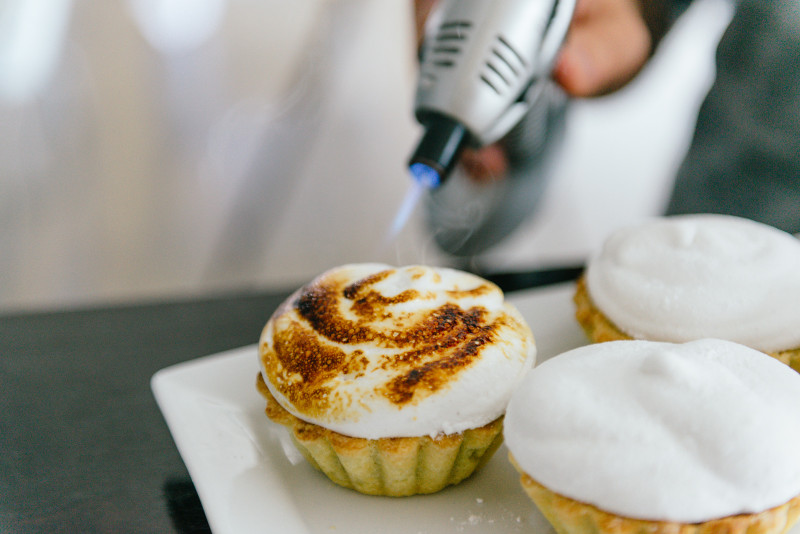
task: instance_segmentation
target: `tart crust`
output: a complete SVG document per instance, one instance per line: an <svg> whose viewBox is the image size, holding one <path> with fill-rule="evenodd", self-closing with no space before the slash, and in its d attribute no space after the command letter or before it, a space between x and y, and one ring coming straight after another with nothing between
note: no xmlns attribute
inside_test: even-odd
<svg viewBox="0 0 800 534"><path fill-rule="evenodd" d="M551 491L526 474L516 462L510 452L509 459L520 474L520 480L523 488L558 534L783 534L789 531L800 517L800 496L796 496L786 503L759 513L738 515L715 519L700 523L683 523L679 522L642 520L621 516L604 511L592 505L580 502Z"/></svg>
<svg viewBox="0 0 800 534"><path fill-rule="evenodd" d="M590 341L595 343L611 341L633 339L622 331L595 306L588 292L585 275L578 279L573 300L576 306L575 317ZM774 352L765 352L769 355L794 369L795 371L800 372L800 347L792 349Z"/></svg>
<svg viewBox="0 0 800 534"><path fill-rule="evenodd" d="M273 421L287 427L295 445L311 465L323 473L336 484L370 495L399 496L434 493L450 485L459 483L488 461L502 442L502 416L482 427L451 435L370 439L351 437L299 419L283 408L272 395L265 383L262 374L258 373L256 384L258 390L266 400L266 414Z"/></svg>

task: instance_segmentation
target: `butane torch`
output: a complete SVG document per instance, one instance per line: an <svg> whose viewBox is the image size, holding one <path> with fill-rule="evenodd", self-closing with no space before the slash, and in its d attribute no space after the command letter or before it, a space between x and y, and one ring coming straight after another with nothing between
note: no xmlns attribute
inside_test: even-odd
<svg viewBox="0 0 800 534"><path fill-rule="evenodd" d="M519 122L540 95L545 84L550 77L555 59L567 32L575 8L575 0L442 0L427 31L422 50L422 58L415 102L415 115L424 128L424 133L408 164L415 179L430 189L438 187L452 171L462 150L467 146L480 147L497 141Z"/></svg>

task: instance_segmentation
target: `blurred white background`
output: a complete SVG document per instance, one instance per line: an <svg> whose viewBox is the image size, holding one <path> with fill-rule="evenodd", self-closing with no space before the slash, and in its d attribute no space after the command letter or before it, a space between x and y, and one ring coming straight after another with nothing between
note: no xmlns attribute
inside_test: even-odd
<svg viewBox="0 0 800 534"><path fill-rule="evenodd" d="M420 133L412 115L416 60L410 0L113 0L0 0L0 310L37 309L252 289L296 287L328 267L355 261L447 264L451 260L436 250L417 213L399 239L387 246L384 238L409 183L404 164ZM484 265L499 269L525 269L581 261L615 227L659 212L691 135L697 109L712 79L714 47L731 14L726 0L697 0L679 22L637 81L611 97L571 103L566 137L543 205L526 224L483 258Z"/></svg>

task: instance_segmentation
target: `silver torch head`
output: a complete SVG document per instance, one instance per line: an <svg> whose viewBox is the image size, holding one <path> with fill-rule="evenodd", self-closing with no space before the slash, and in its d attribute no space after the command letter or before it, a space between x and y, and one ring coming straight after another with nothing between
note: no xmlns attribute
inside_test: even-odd
<svg viewBox="0 0 800 534"><path fill-rule="evenodd" d="M574 0L442 0L431 20L422 48L422 57L415 101L415 115L425 131L408 164L414 178L432 189L441 184L453 170L463 147L487 145L501 138L523 117L537 97L550 74L557 53L564 39L574 10Z"/></svg>

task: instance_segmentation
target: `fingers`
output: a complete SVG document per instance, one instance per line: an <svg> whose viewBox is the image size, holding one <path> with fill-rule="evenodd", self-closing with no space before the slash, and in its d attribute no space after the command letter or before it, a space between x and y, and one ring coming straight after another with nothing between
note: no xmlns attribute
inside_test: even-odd
<svg viewBox="0 0 800 534"><path fill-rule="evenodd" d="M649 57L652 45L651 36L636 0L578 0L572 23L566 40L554 67L553 77L570 95L581 97L595 96L608 93L623 86L636 75Z"/></svg>
<svg viewBox="0 0 800 534"><path fill-rule="evenodd" d="M421 47L424 36L425 30L425 25L430 14L438 0L414 0L414 14L417 43L417 48Z"/></svg>
<svg viewBox="0 0 800 534"><path fill-rule="evenodd" d="M503 179L507 172L509 163L505 151L500 144L496 143L477 149L465 149L462 154L460 162L467 176L471 179L477 182L488 182Z"/></svg>

